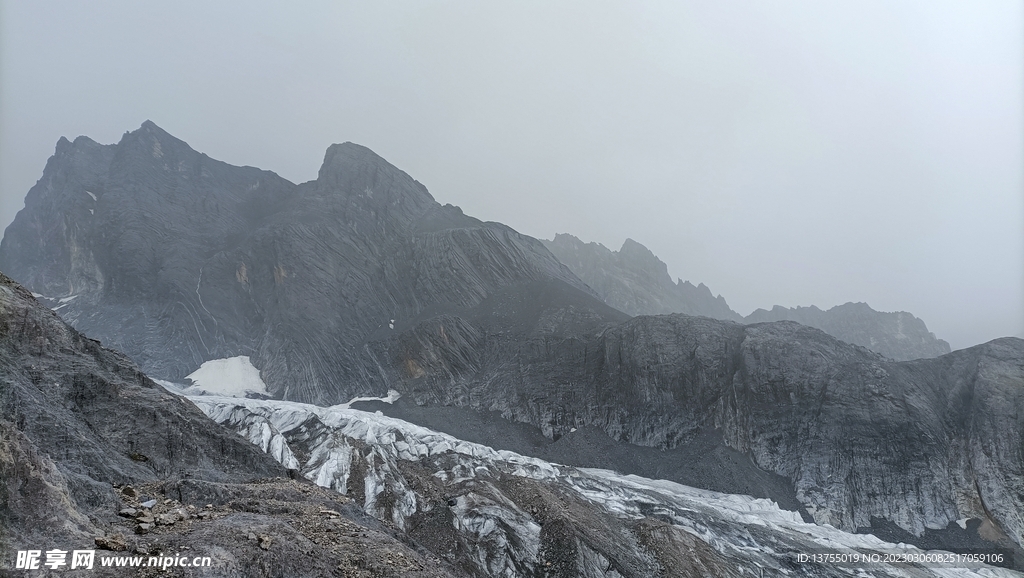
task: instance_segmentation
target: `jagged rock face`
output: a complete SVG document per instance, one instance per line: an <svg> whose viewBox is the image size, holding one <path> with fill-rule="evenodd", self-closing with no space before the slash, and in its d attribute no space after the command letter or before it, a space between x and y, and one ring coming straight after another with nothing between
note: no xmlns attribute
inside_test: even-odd
<svg viewBox="0 0 1024 578"><path fill-rule="evenodd" d="M13 460L13 475L6 476L5 523L34 537L48 536L50 532L79 536L94 528L83 514L114 507L113 484L152 480L186 474L224 482L282 473L282 468L207 420L189 404L167 394L146 377L124 356L106 349L67 326L56 314L37 303L27 291L0 273L0 425L5 431L3 456ZM47 534L40 534L29 513L47 503L59 510L39 517ZM69 528L63 528L58 516L66 514ZM78 507L71 507L65 496L70 496Z"/></svg>
<svg viewBox="0 0 1024 578"><path fill-rule="evenodd" d="M823 311L814 306L790 308L775 306L770 312L759 308L744 319L748 323L756 323L787 320L818 328L844 341L865 347L895 360L906 360L936 357L950 352L949 344L928 331L924 321L906 312L877 312L864 303L847 303Z"/></svg>
<svg viewBox="0 0 1024 578"><path fill-rule="evenodd" d="M74 326L125 352L156 378L180 379L209 359L249 354L274 392L286 398L330 403L360 393L379 392L379 369L365 347L370 342L439 314L471 310L498 290L539 280L553 280L577 289L582 309L605 310L588 289L537 241L496 223L484 223L465 215L456 207L438 205L422 185L364 147L349 143L330 146L317 180L297 186L269 172L215 162L148 122L115 145L101 146L81 136L73 143L63 140L0 245L0 267L52 302Z"/></svg>
<svg viewBox="0 0 1024 578"><path fill-rule="evenodd" d="M130 360L73 330L53 312L40 305L25 289L0 273L0 361L4 383L0 405L5 418L33 444L49 456L65 474L120 483L191 473L216 481L236 481L242 476L282 474L279 467L257 452L237 443L229 433L209 423L195 408L168 394L144 375ZM81 505L101 505L105 499L101 494L92 494L88 484L71 487ZM226 473L235 468L246 473L238 476Z"/></svg>
<svg viewBox="0 0 1024 578"><path fill-rule="evenodd" d="M557 258L590 287L609 305L632 316L680 313L741 322L741 316L731 310L722 295L714 297L709 289L702 283L695 287L688 281L677 280L674 284L667 271L667 265L644 246L628 238L619 251L612 251L597 243L585 243L570 234L557 234L552 241L543 241L545 245Z"/></svg>

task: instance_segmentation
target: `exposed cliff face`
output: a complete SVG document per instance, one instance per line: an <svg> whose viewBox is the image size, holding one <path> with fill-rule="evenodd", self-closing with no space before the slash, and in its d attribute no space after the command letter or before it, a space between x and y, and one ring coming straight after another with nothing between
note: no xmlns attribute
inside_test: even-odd
<svg viewBox="0 0 1024 578"><path fill-rule="evenodd" d="M144 375L130 360L71 329L53 312L40 305L21 287L0 273L0 361L4 383L0 405L5 420L22 434L14 439L27 441L52 459L61 473L88 481L69 486L79 505L86 507L106 506L112 499L108 484L184 475L185 471L214 481L229 482L251 477L284 473L275 465L243 444L238 444L228 432L213 426L194 408L167 394ZM94 482L97 478L108 482L106 491ZM246 473L229 474L233 468Z"/></svg>
<svg viewBox="0 0 1024 578"><path fill-rule="evenodd" d="M99 549L98 556L211 556L214 565L202 573L211 576L342 575L393 576L741 576L743 568L767 576L790 575L795 566L806 576L846 576L853 572L831 564L798 563L792 553L839 547L884 554L896 548L877 539L809 525L766 500L720 494L598 470L577 470L469 443L396 420L348 409L326 409L285 402L195 397L204 412L246 437L238 437L207 419L188 401L166 394L124 358L71 329L11 280L0 274L0 365L4 386L0 398L0 525L2 565L9 568L15 549ZM294 467L328 491L283 477L284 466ZM883 564L872 569L875 576L902 576L904 571ZM96 565L95 576L117 576L124 571ZM959 568L962 576L990 576L991 570ZM360 515L356 506L382 520L383 525ZM941 570L918 569L917 575L943 575Z"/></svg>
<svg viewBox="0 0 1024 578"><path fill-rule="evenodd" d="M924 321L906 312L877 312L864 303L847 303L823 311L814 306L790 308L775 306L770 312L759 308L744 319L745 323L756 323L787 320L818 328L844 341L865 347L895 360L906 360L936 357L950 352L949 344L928 331Z"/></svg>
<svg viewBox="0 0 1024 578"><path fill-rule="evenodd" d="M695 287L688 281L677 280L674 284L668 273L666 264L658 259L648 248L628 238L619 251L612 251L597 243L585 243L570 234L557 234L552 241L544 241L545 246L575 274L589 286L609 305L633 316L680 313L741 322L741 316L731 310L722 295L714 297L709 289L702 283Z"/></svg>
<svg viewBox="0 0 1024 578"><path fill-rule="evenodd" d="M789 322L745 326L704 318L674 315L636 318L590 335L489 335L471 363L473 374L453 375L445 363L466 354L449 344L462 342L453 322L447 330L448 344L431 337L429 326L418 327L405 348L389 346L424 369L423 375L408 376L390 359L389 386L412 396L420 403L454 404L501 412L508 418L536 425L546 436L556 439L589 424L608 432L613 438L644 446L672 448L690 443L708 429L720 429L728 446L752 456L756 465L793 481L798 499L817 521L850 530L871 526L872 517L887 519L917 534L966 518L989 520L1020 545L1024 532L1019 513L1024 511L1024 457L1020 452L1024 424L1017 418L1024 409L1024 340L1007 338L930 360L894 362L865 349L836 340L821 331Z"/></svg>

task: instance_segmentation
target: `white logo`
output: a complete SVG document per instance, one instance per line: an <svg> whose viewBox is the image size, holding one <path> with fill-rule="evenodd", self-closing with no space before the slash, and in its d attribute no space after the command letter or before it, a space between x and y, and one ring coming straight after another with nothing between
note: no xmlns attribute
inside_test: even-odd
<svg viewBox="0 0 1024 578"><path fill-rule="evenodd" d="M16 569L38 569L42 552L39 550L28 550L26 551L20 550L17 552L16 565Z"/></svg>
<svg viewBox="0 0 1024 578"><path fill-rule="evenodd" d="M73 550L72 556L71 569L79 568L92 569L94 564L95 550Z"/></svg>
<svg viewBox="0 0 1024 578"><path fill-rule="evenodd" d="M17 553L15 569L33 570L40 569L40 563L54 571L68 565L67 560L68 551L57 549L45 551L45 562L42 562L43 552L39 550L19 550ZM70 569L93 569L95 557L95 550L73 550L71 560Z"/></svg>
<svg viewBox="0 0 1024 578"><path fill-rule="evenodd" d="M46 560L45 565L51 569L56 570L62 566L66 566L66 557L68 552L66 551L54 549L55 550L46 551Z"/></svg>

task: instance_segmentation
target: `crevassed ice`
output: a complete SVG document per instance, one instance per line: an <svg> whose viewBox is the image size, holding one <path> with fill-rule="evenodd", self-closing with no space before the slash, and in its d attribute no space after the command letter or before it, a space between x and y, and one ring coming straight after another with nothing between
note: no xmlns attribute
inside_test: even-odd
<svg viewBox="0 0 1024 578"><path fill-rule="evenodd" d="M771 500L698 489L663 480L655 480L598 469L568 467L466 441L401 420L348 408L352 402L326 408L293 402L209 396L188 397L212 419L233 428L289 467L297 467L316 484L345 493L354 453L348 439L371 445L364 482L365 511L404 529L406 519L417 511L417 495L408 487L397 464L399 460L418 461L449 455L458 458L433 475L450 487L466 479L485 483L493 471L544 481L573 492L603 511L622 519L641 519L654 513L725 554L780 569L779 561L798 551L822 550L852 552L904 550L917 551L913 546L887 543L872 535L847 533L830 526L805 523L796 512L783 510ZM477 565L489 575L505 575L512 571L508 557L492 553L510 551L506 533L516 532L517 556L535 557L539 545L539 527L513 503L472 493L461 495L453 506L456 528L476 545ZM915 568L909 573L893 566L850 570L850 576L1018 576L1012 571L978 565L971 568ZM312 447L306 464L300 464L288 447L289 439L320 444ZM387 489L396 499L390 510L378 510L377 497ZM842 575L846 572L834 569L825 575Z"/></svg>

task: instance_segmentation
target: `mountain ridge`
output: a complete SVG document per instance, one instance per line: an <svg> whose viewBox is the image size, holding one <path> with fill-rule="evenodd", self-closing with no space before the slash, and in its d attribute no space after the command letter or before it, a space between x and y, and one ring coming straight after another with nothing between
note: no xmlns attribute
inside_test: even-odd
<svg viewBox="0 0 1024 578"><path fill-rule="evenodd" d="M713 297L711 291L702 283L695 287L687 281L678 280L673 284L664 263L642 244L627 238L619 251L612 251L598 243L586 243L569 234L559 234L551 241L543 241L548 248L607 303L631 315L654 315L672 313L700 315L747 324L771 321L793 321L822 330L844 341L863 346L896 360L907 360L941 355L950 352L950 345L929 331L923 321L909 313L901 311L891 313L876 311L863 303L846 303L823 311L815 306L787 308L776 305L771 310L759 309L744 317L732 310L721 295Z"/></svg>
<svg viewBox="0 0 1024 578"><path fill-rule="evenodd" d="M425 187L366 148L349 143L330 146L317 180L295 185L270 172L248 167L235 167L208 158L149 122L114 145L95 145L90 141L57 151L0 243L0 265L52 302L71 323L123 351L156 377L179 380L207 360L249 354L274 390L322 402L378 392L376 362L365 346L389 326L405 327L428 315L472 309L499 290L549 278L576 291L577 306L619 319L537 241L499 223L485 223L465 215L456 207L436 203ZM324 341L304 343L311 327Z"/></svg>

